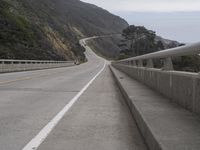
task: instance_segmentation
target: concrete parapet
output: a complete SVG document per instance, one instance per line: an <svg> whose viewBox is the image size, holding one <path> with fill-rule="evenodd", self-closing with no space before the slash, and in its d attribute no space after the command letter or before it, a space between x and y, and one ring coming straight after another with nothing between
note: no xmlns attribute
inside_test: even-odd
<svg viewBox="0 0 200 150"><path fill-rule="evenodd" d="M192 73L173 71L165 71L158 69L149 68L141 67L137 67L129 65L117 64L112 64L114 67L125 73L131 77L137 80L151 88L155 90L169 98L172 101L193 112L200 114L200 77L198 73Z"/></svg>
<svg viewBox="0 0 200 150"><path fill-rule="evenodd" d="M131 111L139 129L144 139L150 150L200 150L200 120L199 116L191 112L172 102L164 96L156 92L140 82L127 75L132 69L128 68L124 69L124 67L117 65L116 68L122 69L128 73L124 73L112 67L111 66L111 70L122 93ZM144 75L143 78L145 78L145 71L139 70L139 74L137 71L135 74ZM190 81L187 82L184 88L188 85L189 86ZM199 96L200 92L196 93L195 96ZM163 79L168 78L167 74ZM183 80L177 81L177 84L182 81ZM149 84L153 85L153 81ZM200 83L198 79L197 84ZM189 77L187 75L183 77ZM141 76L137 78L142 78Z"/></svg>
<svg viewBox="0 0 200 150"><path fill-rule="evenodd" d="M74 62L70 61L39 61L23 60L0 60L0 73L14 72L21 71L28 71L33 70L48 69L53 68L66 67L75 65Z"/></svg>

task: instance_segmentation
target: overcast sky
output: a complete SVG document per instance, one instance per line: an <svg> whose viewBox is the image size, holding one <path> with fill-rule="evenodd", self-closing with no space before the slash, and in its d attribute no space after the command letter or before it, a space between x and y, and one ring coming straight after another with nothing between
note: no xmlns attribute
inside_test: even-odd
<svg viewBox="0 0 200 150"><path fill-rule="evenodd" d="M196 11L200 10L200 0L83 0L83 1L96 4L102 7L111 11L143 11L141 12L148 11L157 11L161 12L165 11Z"/></svg>
<svg viewBox="0 0 200 150"><path fill-rule="evenodd" d="M182 42L190 43L200 41L200 0L81 0L90 3L95 4L105 9L126 19L130 23L128 24L142 25L157 32L161 36L172 39Z"/></svg>

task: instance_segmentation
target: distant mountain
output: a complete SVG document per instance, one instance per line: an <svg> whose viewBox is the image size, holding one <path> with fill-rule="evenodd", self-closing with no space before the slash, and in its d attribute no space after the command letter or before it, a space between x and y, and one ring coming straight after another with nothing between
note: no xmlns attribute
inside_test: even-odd
<svg viewBox="0 0 200 150"><path fill-rule="evenodd" d="M0 58L17 59L41 59L64 60L68 60L79 59L84 61L85 57L83 53L84 49L78 44L78 40L84 37L96 35L102 35L106 34L119 33L128 26L128 23L123 19L110 13L107 11L94 5L89 4L82 2L78 0L0 0Z"/></svg>

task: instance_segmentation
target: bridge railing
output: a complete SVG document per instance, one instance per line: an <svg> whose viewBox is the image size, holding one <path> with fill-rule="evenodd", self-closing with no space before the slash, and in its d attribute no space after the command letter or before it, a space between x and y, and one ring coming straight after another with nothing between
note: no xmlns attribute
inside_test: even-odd
<svg viewBox="0 0 200 150"><path fill-rule="evenodd" d="M56 68L61 67L65 67L74 65L74 62L72 61L51 61L45 60L47 61L35 60L14 60L4 59L0 59L0 73L8 72L23 71L34 70L43 69Z"/></svg>
<svg viewBox="0 0 200 150"><path fill-rule="evenodd" d="M182 56L186 56L191 55L200 54L200 41L199 43L187 45L188 46L183 46L175 48L165 50L152 53L151 53L144 55L130 58L115 62L113 63L118 63L123 64L136 66L141 67L143 66L143 62L146 61L147 63L147 68L154 68L154 64L153 59L163 59L163 70L173 70L172 56L173 57Z"/></svg>
<svg viewBox="0 0 200 150"><path fill-rule="evenodd" d="M196 44L184 46L166 50L148 54L131 58L118 61L112 62L112 66L128 75L132 78L146 85L156 91L167 97L172 101L193 112L200 114L200 74L196 73L177 71L173 71L172 57L179 56L184 56L191 55L200 54L200 43L196 43ZM163 68L154 68L154 64L153 59L163 59ZM147 64L143 65L145 60Z"/></svg>

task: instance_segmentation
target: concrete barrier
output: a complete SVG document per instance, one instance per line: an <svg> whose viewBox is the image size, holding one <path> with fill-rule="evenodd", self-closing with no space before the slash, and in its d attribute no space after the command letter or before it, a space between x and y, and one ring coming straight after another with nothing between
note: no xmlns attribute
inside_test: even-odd
<svg viewBox="0 0 200 150"><path fill-rule="evenodd" d="M44 69L57 68L62 67L66 67L75 65L73 61L45 61L29 60L0 60L0 73L14 72L23 71L37 70Z"/></svg>
<svg viewBox="0 0 200 150"><path fill-rule="evenodd" d="M199 142L200 138L200 129L199 131L200 121L199 116L181 107L174 103L170 102L170 100L164 96L156 92L149 88L145 85L138 81L137 81L126 74L112 67L110 67L117 84L124 97L124 98L128 105L133 116L137 123L137 125L147 145L150 150L200 150L200 144Z"/></svg>
<svg viewBox="0 0 200 150"><path fill-rule="evenodd" d="M172 101L193 112L200 114L200 75L197 73L192 73L173 71L164 71L160 69L148 68L143 67L139 67L128 65L113 63L112 65L119 70L125 73L131 77L141 82L151 88L157 91L167 97Z"/></svg>

